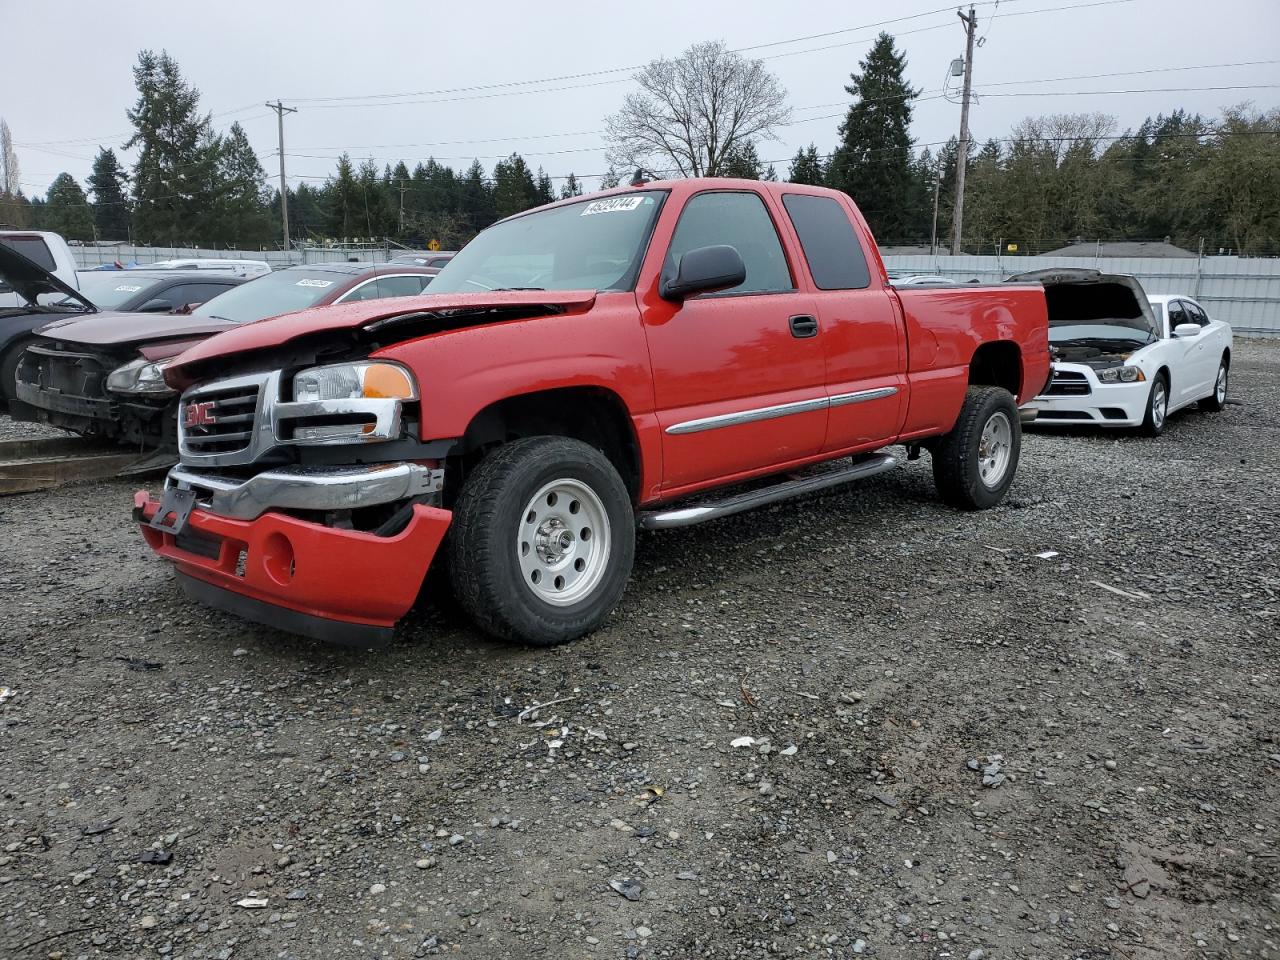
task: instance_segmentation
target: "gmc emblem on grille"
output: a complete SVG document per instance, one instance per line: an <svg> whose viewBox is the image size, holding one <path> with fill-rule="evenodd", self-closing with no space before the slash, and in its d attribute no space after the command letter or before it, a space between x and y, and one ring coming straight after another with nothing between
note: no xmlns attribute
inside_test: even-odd
<svg viewBox="0 0 1280 960"><path fill-rule="evenodd" d="M213 412L214 401L188 403L185 408L184 424L186 428L202 427L217 424L217 419Z"/></svg>

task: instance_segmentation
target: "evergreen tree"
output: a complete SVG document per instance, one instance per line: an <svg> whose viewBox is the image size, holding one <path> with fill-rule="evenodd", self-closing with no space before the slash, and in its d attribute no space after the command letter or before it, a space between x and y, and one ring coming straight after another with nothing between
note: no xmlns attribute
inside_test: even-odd
<svg viewBox="0 0 1280 960"><path fill-rule="evenodd" d="M268 240L274 231L269 217L267 205L270 195L265 185L266 175L242 127L234 122L221 144L218 159L212 230L206 233L206 240L222 245L248 247L256 246Z"/></svg>
<svg viewBox="0 0 1280 960"><path fill-rule="evenodd" d="M779 178L774 164L769 164L762 175L761 180L769 182L777 182Z"/></svg>
<svg viewBox="0 0 1280 960"><path fill-rule="evenodd" d="M747 141L733 147L725 156L720 168L720 176L727 177L760 180L762 175L762 167L756 146L753 141Z"/></svg>
<svg viewBox="0 0 1280 960"><path fill-rule="evenodd" d="M103 240L127 240L130 235L130 214L126 193L126 176L113 150L100 147L88 183L93 196L93 215L98 237Z"/></svg>
<svg viewBox="0 0 1280 960"><path fill-rule="evenodd" d="M68 173L63 172L56 177L48 191L44 208L41 228L58 233L68 239L90 241L94 240L94 223L85 193L76 180Z"/></svg>
<svg viewBox="0 0 1280 960"><path fill-rule="evenodd" d="M389 205L384 190L384 179L379 173L373 160L369 159L361 163L357 173L358 207L356 213L357 232L361 238L369 240L386 235L386 223Z"/></svg>
<svg viewBox="0 0 1280 960"><path fill-rule="evenodd" d="M567 199L583 195L583 191L581 185L572 172L568 176L560 195L562 199Z"/></svg>
<svg viewBox="0 0 1280 960"><path fill-rule="evenodd" d="M827 171L828 184L849 193L859 205L874 232L881 236L902 237L908 229L912 173L912 141L909 130L912 113L912 102L919 94L904 81L905 56L895 50L893 39L888 33L881 33L866 58L860 62L861 72L852 74L846 92L855 98L840 128L840 142Z"/></svg>
<svg viewBox="0 0 1280 960"><path fill-rule="evenodd" d="M477 159L468 169L461 183L461 217L472 232L477 232L495 221L496 211L493 187L486 178L484 168Z"/></svg>
<svg viewBox="0 0 1280 960"><path fill-rule="evenodd" d="M140 150L133 174L134 214L134 235L149 243L171 244L198 238L207 225L210 201L214 193L220 141L212 133L209 117L198 113L200 93L184 81L177 63L167 53L142 50L133 71L139 97L128 115L136 130L124 147Z"/></svg>
<svg viewBox="0 0 1280 960"><path fill-rule="evenodd" d="M494 197L496 217L501 219L526 210L538 204L538 188L526 163L518 153L513 153L505 160L497 162L494 169Z"/></svg>
<svg viewBox="0 0 1280 960"><path fill-rule="evenodd" d="M536 190L537 204L541 205L553 202L556 198L553 185L551 179L542 167L539 167L536 182Z"/></svg>
<svg viewBox="0 0 1280 960"><path fill-rule="evenodd" d="M300 238L323 235L326 231L326 220L321 200L321 192L304 182L295 189L288 189L288 212L291 235ZM278 210L279 199L277 194L270 205L271 210Z"/></svg>
<svg viewBox="0 0 1280 960"><path fill-rule="evenodd" d="M611 189L616 187L620 184L619 176L616 171L614 165L610 164L607 171L601 178L600 190Z"/></svg>
<svg viewBox="0 0 1280 960"><path fill-rule="evenodd" d="M815 145L811 143L808 148L799 149L792 161L787 178L789 182L819 186L823 185L826 180L826 173L823 161Z"/></svg>
<svg viewBox="0 0 1280 960"><path fill-rule="evenodd" d="M325 206L327 234L338 239L349 239L358 232L357 225L362 219L357 219L357 209L360 191L349 156L344 152L338 159L334 177L327 181L325 186L326 200Z"/></svg>

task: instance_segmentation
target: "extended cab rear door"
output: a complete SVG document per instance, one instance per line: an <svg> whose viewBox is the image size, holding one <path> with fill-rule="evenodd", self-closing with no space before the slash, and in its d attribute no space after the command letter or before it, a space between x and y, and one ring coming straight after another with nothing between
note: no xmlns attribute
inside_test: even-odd
<svg viewBox="0 0 1280 960"><path fill-rule="evenodd" d="M830 407L824 453L881 446L898 437L906 411L906 360L905 331L898 299L882 284L877 263L864 248L872 242L847 199L783 188L782 203L804 254L824 347Z"/></svg>
<svg viewBox="0 0 1280 960"><path fill-rule="evenodd" d="M694 248L727 244L737 249L747 268L746 282L737 287L672 303L659 296L656 269L645 269L649 283L637 291L652 364L656 414L662 432L663 492L673 492L760 472L818 454L826 436L827 406L822 338L815 318L813 297L800 290L775 220L780 215L763 195L750 190L716 189L695 192L682 203L668 201L650 249L651 267L674 262Z"/></svg>

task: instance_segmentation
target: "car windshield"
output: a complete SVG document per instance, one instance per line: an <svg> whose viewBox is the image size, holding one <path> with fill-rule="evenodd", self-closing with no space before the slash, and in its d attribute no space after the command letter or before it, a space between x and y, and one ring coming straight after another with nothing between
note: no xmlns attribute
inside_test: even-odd
<svg viewBox="0 0 1280 960"><path fill-rule="evenodd" d="M481 233L447 263L429 287L431 294L519 289L574 290L631 290L657 214L666 195L664 191L645 191L589 200L525 214L496 224Z"/></svg>
<svg viewBox="0 0 1280 960"><path fill-rule="evenodd" d="M79 272L77 278L79 291L98 308L110 310L115 309L136 296L167 281L148 277L130 276L127 271ZM64 304L75 302L69 297L64 297L59 302Z"/></svg>
<svg viewBox="0 0 1280 960"><path fill-rule="evenodd" d="M269 317L301 310L314 306L331 294L349 276L317 270L295 270L289 269L262 276L230 289L207 301L192 312L194 316L219 318L239 323L247 323Z"/></svg>

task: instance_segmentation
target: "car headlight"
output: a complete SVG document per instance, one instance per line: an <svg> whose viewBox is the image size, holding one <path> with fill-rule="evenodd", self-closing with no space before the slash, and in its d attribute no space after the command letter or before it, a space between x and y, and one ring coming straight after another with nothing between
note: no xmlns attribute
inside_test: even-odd
<svg viewBox="0 0 1280 960"><path fill-rule="evenodd" d="M164 382L164 370L174 362L170 359L158 361L151 361L145 358L139 358L112 371L106 379L106 388L112 392L130 394L164 395L177 393Z"/></svg>
<svg viewBox="0 0 1280 960"><path fill-rule="evenodd" d="M1097 376L1100 383L1108 384L1119 383L1129 383L1145 381L1145 375L1139 367L1126 365L1127 366L1111 367L1097 371Z"/></svg>
<svg viewBox="0 0 1280 960"><path fill-rule="evenodd" d="M295 375L293 383L293 400L300 402L356 398L414 400L418 398L416 384L408 370L398 364L383 362L367 362L308 368Z"/></svg>
<svg viewBox="0 0 1280 960"><path fill-rule="evenodd" d="M282 410L282 418L288 421L289 439L295 443L325 444L393 439L398 430L401 403L418 399L417 386L412 374L399 364L372 361L307 368L294 376L292 392L294 404L306 407Z"/></svg>

